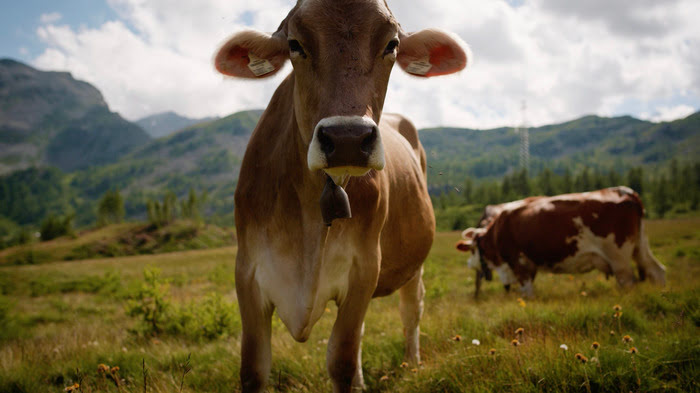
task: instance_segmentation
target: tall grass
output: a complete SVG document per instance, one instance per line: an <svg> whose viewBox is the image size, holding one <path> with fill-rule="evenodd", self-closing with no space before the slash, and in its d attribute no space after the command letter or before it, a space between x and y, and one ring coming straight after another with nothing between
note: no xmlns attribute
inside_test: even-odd
<svg viewBox="0 0 700 393"><path fill-rule="evenodd" d="M575 276L539 274L535 283L536 298L519 303L517 292L506 293L497 282L487 283L479 300L473 300L473 272L466 268L466 257L453 249L457 232L439 233L425 267L426 303L421 329L422 366L416 369L403 368L403 337L396 295L374 300L366 317L362 364L369 392L587 392L697 391L700 378L700 285L700 218L683 220L649 221L647 229L655 255L668 266L668 286L662 290L644 283L625 293L597 273ZM144 392L144 383L148 392L227 392L239 390L239 324L233 280L235 247L145 256L0 267L0 392L59 392L79 382L83 392ZM277 317L273 318L273 364L269 383L271 391L326 392L331 390L325 367L326 344L337 309L331 303L306 344L295 343ZM169 284L162 296L170 308L159 332L145 330L143 314L129 314L129 301L148 305L151 299L138 293L158 284ZM109 376L97 372L99 364L118 368L119 387ZM144 275L146 265L162 272L149 284ZM585 365L574 357L577 352L589 359ZM620 305L622 314L614 319L614 305ZM634 340L628 344L622 341L626 334Z"/></svg>

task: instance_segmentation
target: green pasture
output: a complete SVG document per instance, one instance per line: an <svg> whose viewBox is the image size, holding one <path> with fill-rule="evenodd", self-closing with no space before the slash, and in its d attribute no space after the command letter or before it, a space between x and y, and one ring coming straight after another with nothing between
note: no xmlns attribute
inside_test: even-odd
<svg viewBox="0 0 700 393"><path fill-rule="evenodd" d="M700 218L648 221L646 227L654 253L667 267L668 285L662 289L644 283L625 293L617 288L614 280L597 273L574 276L540 273L535 282L536 299L520 299L517 290L507 294L496 280L483 286L480 300L473 299L474 272L466 267L466 255L453 249L459 232L439 232L425 266L425 311L421 326L421 367L403 367L403 337L396 295L374 300L366 317L362 365L368 392L693 392L700 388ZM61 392L79 382L79 392L230 392L238 390L240 322L235 298L234 279L235 246L160 254L22 265L0 265L0 392ZM326 343L337 309L331 302L307 343L295 343L279 320L273 319L273 361L269 391L326 392L332 390L325 368ZM110 367L105 373L97 368L102 364ZM586 362L576 359L576 353L585 357ZM631 342L622 342L625 335L630 335ZM615 319L616 304L622 308Z"/></svg>

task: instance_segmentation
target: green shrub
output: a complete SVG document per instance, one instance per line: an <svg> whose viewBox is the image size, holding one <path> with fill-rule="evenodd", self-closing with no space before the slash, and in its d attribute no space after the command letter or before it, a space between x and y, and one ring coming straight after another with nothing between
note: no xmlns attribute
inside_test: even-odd
<svg viewBox="0 0 700 393"><path fill-rule="evenodd" d="M23 250L12 255L8 259L9 263L15 265L30 265L43 263L51 260L51 256L49 253L41 251L36 251L32 249L27 250Z"/></svg>
<svg viewBox="0 0 700 393"><path fill-rule="evenodd" d="M12 315L13 305L7 297L0 295L0 340L12 339L18 337L20 334L20 330L15 319Z"/></svg>
<svg viewBox="0 0 700 393"><path fill-rule="evenodd" d="M161 273L159 269L153 268L146 268L144 271L144 281L136 292L128 302L127 307L127 311L130 316L135 316L140 318L142 326L141 332L151 335L156 335L162 332L168 319L168 314L171 310L172 306L168 295L169 287L169 283L161 278Z"/></svg>
<svg viewBox="0 0 700 393"><path fill-rule="evenodd" d="M196 311L194 331L190 330L190 334L195 333L196 338L200 336L206 339L214 339L223 336L229 336L234 334L240 330L240 321L236 305L231 302L226 302L219 294L213 293L205 297L201 304L194 303L189 306Z"/></svg>
<svg viewBox="0 0 700 393"><path fill-rule="evenodd" d="M128 302L127 309L129 315L139 317L141 325L137 333L147 335L154 335L165 334L184 337L194 340L209 340L233 335L240 330L241 323L235 302L226 302L219 294L211 293L199 301L194 301L184 304L173 303L169 295L169 281L161 278L159 270L147 268L144 272L144 281Z"/></svg>
<svg viewBox="0 0 700 393"><path fill-rule="evenodd" d="M51 214L42 222L40 232L42 241L47 241L59 237L73 234L73 224L74 214L68 214L61 217Z"/></svg>

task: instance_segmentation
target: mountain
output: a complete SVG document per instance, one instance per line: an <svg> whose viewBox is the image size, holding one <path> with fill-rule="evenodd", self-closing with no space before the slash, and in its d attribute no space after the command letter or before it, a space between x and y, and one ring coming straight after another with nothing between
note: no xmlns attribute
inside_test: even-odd
<svg viewBox="0 0 700 393"><path fill-rule="evenodd" d="M263 111L244 111L216 120L192 125L165 137L144 143L110 163L61 174L29 171L13 177L15 183L36 184L26 190L7 194L10 198L6 204L13 203L11 212L0 213L22 224L36 222L38 216L24 216L24 201L32 202L32 211L40 213L42 202L30 197L34 188L58 184L67 188L61 192L70 198L51 201L58 206L70 205L75 212L78 225L93 222L96 201L109 189L119 188L125 198L127 217L144 217L146 200L162 197L166 191L172 191L182 198L192 188L198 192L206 191L208 195L204 213L213 221L230 225L233 217L233 197L242 158L251 134ZM671 158L696 162L700 156L700 112L686 118L670 122L652 123L627 116L611 118L588 116L567 122L530 129L531 172L536 173L546 166L559 173L568 168L575 172L585 166L603 170L625 171L631 167L644 166L652 173L668 163ZM483 130L451 128L436 128L419 130L419 135L428 155L428 180L431 194L435 195L454 187L461 187L467 175L476 180L497 178L518 168L519 136L510 128ZM57 151L68 150L70 143L58 147ZM0 198L2 193L4 179L0 177ZM83 140L84 136L75 135L74 139ZM73 154L91 154L87 150ZM9 184L5 190L16 188Z"/></svg>
<svg viewBox="0 0 700 393"><path fill-rule="evenodd" d="M529 129L530 159L530 171L536 173L546 167L561 172L567 167L573 170L586 166L597 169L623 171L635 166L659 166L674 158L684 161L696 161L700 155L700 111L685 118L670 122L654 123L627 116L609 118L596 116L587 116L568 122ZM487 130L479 130L455 128L434 128L419 131L419 135L427 153L430 167L428 179L431 187L447 186L460 186L466 176L476 179L496 178L519 168L519 152L520 136L511 128L502 128Z"/></svg>
<svg viewBox="0 0 700 393"><path fill-rule="evenodd" d="M101 94L96 88L88 83L76 80L68 72L44 72L10 59L0 59L0 174L33 166L55 166L69 171L112 162L135 148L148 142L151 138L139 127L123 119L116 113L110 111Z"/></svg>
<svg viewBox="0 0 700 393"><path fill-rule="evenodd" d="M189 126L199 123L208 122L219 119L215 117L209 117L197 119L185 117L179 115L171 111L161 113L145 117L136 121L135 123L145 130L151 137L156 138L164 137Z"/></svg>
<svg viewBox="0 0 700 393"><path fill-rule="evenodd" d="M126 206L127 214L142 214L146 198L161 196L164 190L170 190L179 195L185 195L191 187L198 191L208 191L210 210L223 214L233 214L233 195L240 166L249 138L262 113L261 110L239 112L217 120L193 125L171 135L153 141L125 156L115 163L79 172L72 176L71 186L78 190L85 197L94 201L110 188L117 187L126 195Z"/></svg>

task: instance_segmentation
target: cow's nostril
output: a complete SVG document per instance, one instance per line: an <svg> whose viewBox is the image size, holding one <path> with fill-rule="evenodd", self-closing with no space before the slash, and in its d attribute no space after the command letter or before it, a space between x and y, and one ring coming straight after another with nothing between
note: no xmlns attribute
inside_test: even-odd
<svg viewBox="0 0 700 393"><path fill-rule="evenodd" d="M373 127L370 133L362 140L360 148L362 152L367 153L365 154L370 154L374 151L375 144L377 137L377 129Z"/></svg>
<svg viewBox="0 0 700 393"><path fill-rule="evenodd" d="M317 135L320 146L324 154L329 155L333 153L335 149L334 143L330 137L326 133L324 128L320 128Z"/></svg>

